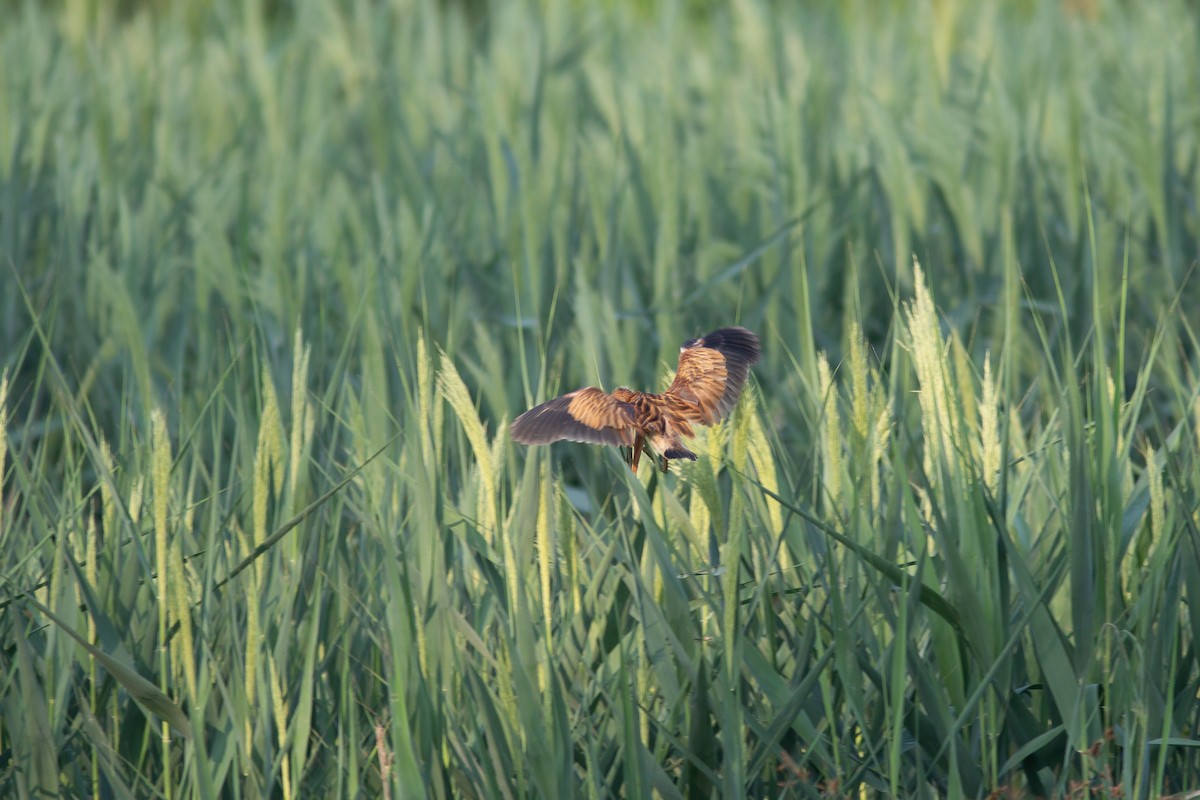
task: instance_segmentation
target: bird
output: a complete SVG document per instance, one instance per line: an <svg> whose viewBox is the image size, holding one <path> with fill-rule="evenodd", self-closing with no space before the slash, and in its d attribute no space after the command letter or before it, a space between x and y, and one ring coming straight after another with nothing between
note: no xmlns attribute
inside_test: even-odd
<svg viewBox="0 0 1200 800"><path fill-rule="evenodd" d="M759 338L744 327L726 327L683 343L674 379L664 393L641 392L621 387L610 393L595 387L579 388L524 412L510 426L511 440L524 445L540 445L562 440L621 447L623 461L636 473L643 450L648 444L658 457L661 471L668 474L671 460L696 460L697 455L686 447L682 439L694 437L693 424L712 426L726 417L736 405L749 374L749 368L761 359Z"/></svg>

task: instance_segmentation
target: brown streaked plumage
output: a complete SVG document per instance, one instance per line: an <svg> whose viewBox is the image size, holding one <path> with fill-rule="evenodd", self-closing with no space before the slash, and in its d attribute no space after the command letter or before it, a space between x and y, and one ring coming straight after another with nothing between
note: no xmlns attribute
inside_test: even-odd
<svg viewBox="0 0 1200 800"><path fill-rule="evenodd" d="M732 327L718 330L682 345L675 378L665 392L658 394L619 388L610 394L594 387L581 388L526 411L511 424L512 440L524 444L545 444L561 440L620 446L627 464L636 472L644 446L648 443L659 457L661 471L668 472L670 459L696 459L696 455L685 447L682 440L694 436L692 424L713 425L728 415L736 404L749 373L749 367L759 360L761 352L758 337L746 328Z"/></svg>

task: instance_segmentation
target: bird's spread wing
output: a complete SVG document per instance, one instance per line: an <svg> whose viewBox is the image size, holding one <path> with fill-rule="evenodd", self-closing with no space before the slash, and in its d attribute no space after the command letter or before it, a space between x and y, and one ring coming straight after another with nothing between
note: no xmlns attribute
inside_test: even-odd
<svg viewBox="0 0 1200 800"><path fill-rule="evenodd" d="M712 425L724 418L736 404L748 376L749 367L758 361L761 354L759 340L751 331L738 327L721 329L685 343L682 347L675 378L666 393L677 397L696 410L686 415L689 419L707 425Z"/></svg>
<svg viewBox="0 0 1200 800"><path fill-rule="evenodd" d="M569 393L529 410L517 418L511 425L511 434L513 441L524 444L545 444L561 440L566 440L596 444L629 446L634 442L634 408L595 387L586 387Z"/></svg>

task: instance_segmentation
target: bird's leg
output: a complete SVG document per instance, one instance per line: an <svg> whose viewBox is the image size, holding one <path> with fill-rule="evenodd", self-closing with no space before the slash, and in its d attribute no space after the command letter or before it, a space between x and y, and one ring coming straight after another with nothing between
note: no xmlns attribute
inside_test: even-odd
<svg viewBox="0 0 1200 800"><path fill-rule="evenodd" d="M660 456L660 464L661 470L663 474L668 474L669 470L669 459L665 456Z"/></svg>
<svg viewBox="0 0 1200 800"><path fill-rule="evenodd" d="M640 457L645 443L645 436L638 435L631 449L631 457L629 463L632 471L636 475L640 461Z"/></svg>

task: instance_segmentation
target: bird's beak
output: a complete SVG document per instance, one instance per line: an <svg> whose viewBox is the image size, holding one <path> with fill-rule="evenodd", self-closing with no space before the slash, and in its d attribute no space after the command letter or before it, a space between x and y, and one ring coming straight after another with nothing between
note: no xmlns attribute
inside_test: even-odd
<svg viewBox="0 0 1200 800"><path fill-rule="evenodd" d="M643 450L645 441L644 437L639 435L636 439L630 451L630 456L629 465L636 476L641 454Z"/></svg>

